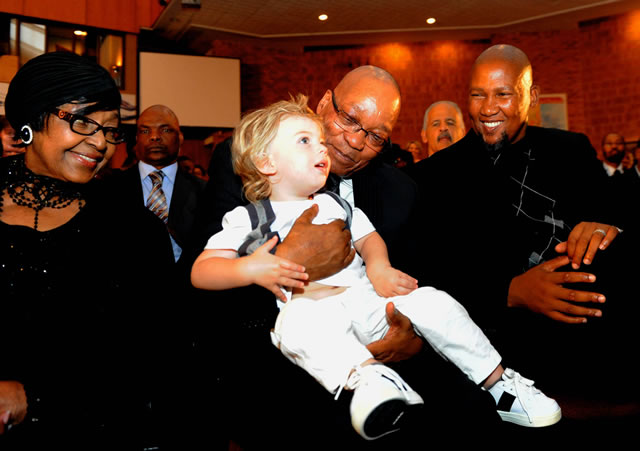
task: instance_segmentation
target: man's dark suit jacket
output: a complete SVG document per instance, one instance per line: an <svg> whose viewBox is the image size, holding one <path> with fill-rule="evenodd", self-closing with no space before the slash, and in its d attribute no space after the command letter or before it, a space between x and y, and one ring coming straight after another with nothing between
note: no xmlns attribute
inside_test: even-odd
<svg viewBox="0 0 640 451"><path fill-rule="evenodd" d="M637 210L637 203L640 196L640 176L635 165L621 174L617 173L611 178L612 188L619 204L619 209L625 216L625 227L638 227L640 220Z"/></svg>
<svg viewBox="0 0 640 451"><path fill-rule="evenodd" d="M195 418L190 415L176 417L173 413L181 409L192 412L199 406L206 394L204 389L215 385L209 380L206 385L194 383L200 362L195 360L193 353L195 337L199 319L193 310L198 300L189 280L191 266L200 251L193 247L193 230L198 203L206 182L198 178L177 169L171 201L169 217L167 226L153 214L149 214L150 220L158 222L164 230L168 230L182 249L181 258L171 268L172 273L153 281L153 283L161 286L164 297L153 302L158 324L162 331L163 380L168 381L155 395L154 408L157 433L169 445L167 449L201 449L202 443L194 443L199 439L198 432L206 430L208 446L224 434L218 434L219 429L207 423L206 427L200 424L201 417ZM106 179L111 197L125 208L134 208L146 209L138 164L126 170L116 171ZM143 287L152 283L148 280L139 280ZM180 390L166 390L169 383ZM147 262L152 265L157 264L152 259Z"/></svg>
<svg viewBox="0 0 640 451"><path fill-rule="evenodd" d="M183 251L181 258L193 258L193 230L196 218L196 213L201 195L205 186L205 182L198 178L178 169L176 175L171 201L167 226L173 238ZM144 205L142 186L138 165L134 166L115 175L112 182L116 184L121 198Z"/></svg>

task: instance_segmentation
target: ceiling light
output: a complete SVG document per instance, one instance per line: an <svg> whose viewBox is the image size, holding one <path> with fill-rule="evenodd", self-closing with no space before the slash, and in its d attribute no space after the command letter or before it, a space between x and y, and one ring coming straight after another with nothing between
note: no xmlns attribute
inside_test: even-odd
<svg viewBox="0 0 640 451"><path fill-rule="evenodd" d="M321 21L324 21L328 19L328 15L326 14L322 14L317 18Z"/></svg>
<svg viewBox="0 0 640 451"><path fill-rule="evenodd" d="M431 17L427 19L426 18L426 23L429 24L434 24L436 21L436 19L432 17Z"/></svg>
<svg viewBox="0 0 640 451"><path fill-rule="evenodd" d="M79 30L75 30L74 33L77 36L87 36L87 32L85 31Z"/></svg>

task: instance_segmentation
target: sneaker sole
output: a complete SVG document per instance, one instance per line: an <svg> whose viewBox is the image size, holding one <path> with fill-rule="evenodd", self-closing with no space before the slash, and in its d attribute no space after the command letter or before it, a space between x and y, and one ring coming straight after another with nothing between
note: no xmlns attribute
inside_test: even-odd
<svg viewBox="0 0 640 451"><path fill-rule="evenodd" d="M359 431L361 436L368 440L374 440L399 430L407 421L411 416L412 411L420 407L422 405L409 405L403 400L396 399L387 401L379 406L373 411L368 416L362 427L362 431ZM355 429L355 424L359 422L355 418L353 424Z"/></svg>
<svg viewBox="0 0 640 451"><path fill-rule="evenodd" d="M512 423L527 427L544 427L556 424L562 418L561 409L551 415L544 417L535 417L531 423L526 414L522 414L500 411L498 413L503 421Z"/></svg>

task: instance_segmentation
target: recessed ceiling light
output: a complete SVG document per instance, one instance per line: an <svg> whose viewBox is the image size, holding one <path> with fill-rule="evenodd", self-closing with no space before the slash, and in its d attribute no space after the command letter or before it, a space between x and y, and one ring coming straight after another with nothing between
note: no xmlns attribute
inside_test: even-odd
<svg viewBox="0 0 640 451"><path fill-rule="evenodd" d="M427 25L428 24L434 24L436 21L436 19L432 17L431 17L426 20Z"/></svg>
<svg viewBox="0 0 640 451"><path fill-rule="evenodd" d="M79 30L75 30L74 33L75 35L80 36L87 36L87 32L85 31Z"/></svg>
<svg viewBox="0 0 640 451"><path fill-rule="evenodd" d="M326 14L322 14L317 18L321 21L324 21L328 19L328 15Z"/></svg>

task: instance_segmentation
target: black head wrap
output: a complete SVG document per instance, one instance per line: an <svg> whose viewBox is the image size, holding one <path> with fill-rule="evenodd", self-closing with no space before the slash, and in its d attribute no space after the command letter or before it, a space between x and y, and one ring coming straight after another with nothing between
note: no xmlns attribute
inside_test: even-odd
<svg viewBox="0 0 640 451"><path fill-rule="evenodd" d="M42 129L44 116L54 108L69 102L96 103L90 111L119 109L121 100L119 91L114 81L106 69L86 58L70 52L54 52L41 55L30 60L20 68L11 81L5 101L5 115L16 131L28 124L36 131Z"/></svg>

